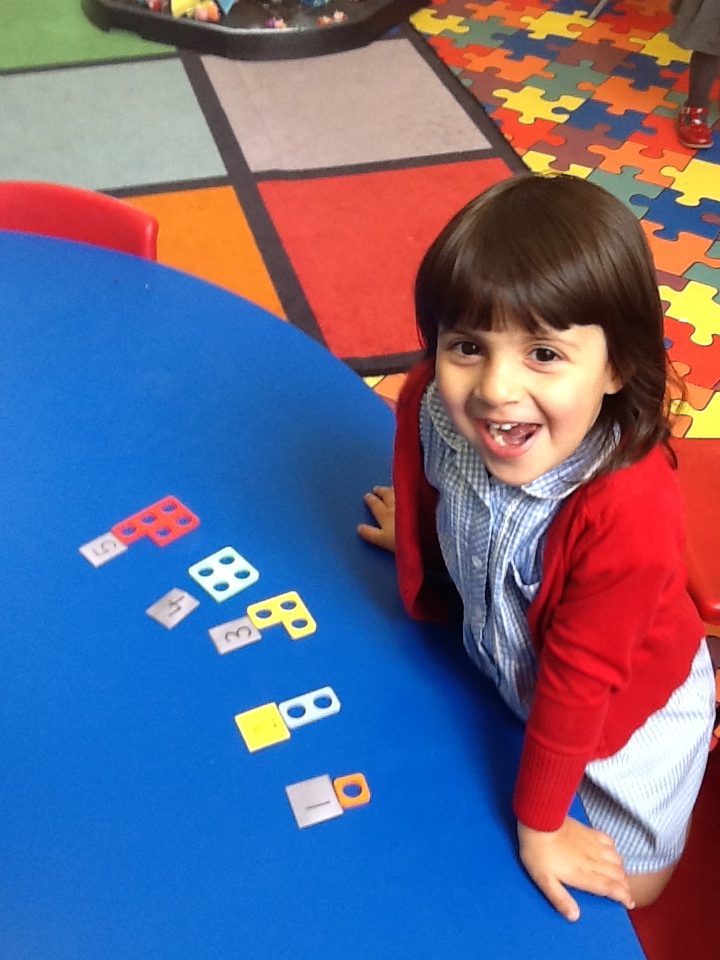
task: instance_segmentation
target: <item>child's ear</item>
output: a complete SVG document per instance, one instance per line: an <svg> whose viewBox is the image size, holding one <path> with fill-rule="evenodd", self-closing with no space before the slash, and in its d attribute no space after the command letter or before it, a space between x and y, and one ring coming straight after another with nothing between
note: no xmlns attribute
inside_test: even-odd
<svg viewBox="0 0 720 960"><path fill-rule="evenodd" d="M608 361L607 372L607 377L605 393L607 395L612 395L617 393L624 387L624 382L613 366Z"/></svg>

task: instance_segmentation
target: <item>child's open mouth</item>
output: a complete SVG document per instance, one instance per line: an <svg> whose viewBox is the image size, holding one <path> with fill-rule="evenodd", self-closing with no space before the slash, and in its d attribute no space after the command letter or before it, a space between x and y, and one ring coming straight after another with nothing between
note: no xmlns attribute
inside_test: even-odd
<svg viewBox="0 0 720 960"><path fill-rule="evenodd" d="M490 453L502 458L513 458L523 454L540 429L540 425L536 423L520 422L498 422L484 419L478 421L479 430Z"/></svg>

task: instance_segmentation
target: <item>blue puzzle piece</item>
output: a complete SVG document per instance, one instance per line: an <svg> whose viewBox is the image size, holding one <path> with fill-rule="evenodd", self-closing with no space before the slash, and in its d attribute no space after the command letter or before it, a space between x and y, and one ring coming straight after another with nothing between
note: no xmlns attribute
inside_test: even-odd
<svg viewBox="0 0 720 960"><path fill-rule="evenodd" d="M656 60L643 54L637 53L629 53L624 60L613 69L613 74L632 80L634 89L640 92L646 91L652 86L669 89L683 72L687 70L687 64L675 60L668 66L659 66ZM669 76L661 76L663 72L668 72Z"/></svg>
<svg viewBox="0 0 720 960"><path fill-rule="evenodd" d="M521 61L527 56L539 57L545 60L554 60L561 49L572 45L574 41L569 38L551 36L544 40L534 40L523 30L518 30L514 33L504 38L502 44L503 49L511 52L508 61Z"/></svg>
<svg viewBox="0 0 720 960"><path fill-rule="evenodd" d="M607 105L595 100L587 100L572 112L572 126L591 131L595 126L603 124L610 126L610 130L606 132L609 137L622 141L627 140L632 133L641 130L645 132L652 132L643 127L646 115L637 111L630 110L619 116L608 112Z"/></svg>
<svg viewBox="0 0 720 960"><path fill-rule="evenodd" d="M579 10L583 8L584 4L578 0L557 0L559 1L552 4L552 12L568 15L573 15ZM589 12L593 5L589 5L586 12Z"/></svg>
<svg viewBox="0 0 720 960"><path fill-rule="evenodd" d="M701 219L703 215L710 214L720 217L720 202L704 198L698 206L686 206L678 203L677 199L683 195L667 187L655 199L639 195L630 198L631 202L638 201L648 208L645 217L649 222L663 224L662 228L655 233L658 238L676 241L680 232L692 233L714 240L718 235L718 224Z"/></svg>

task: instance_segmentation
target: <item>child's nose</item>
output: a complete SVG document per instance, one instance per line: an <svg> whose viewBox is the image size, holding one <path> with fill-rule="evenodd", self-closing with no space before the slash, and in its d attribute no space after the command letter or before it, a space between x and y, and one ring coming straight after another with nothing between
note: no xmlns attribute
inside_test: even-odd
<svg viewBox="0 0 720 960"><path fill-rule="evenodd" d="M499 358L497 359L488 359L479 372L475 388L475 396L490 407L497 407L520 400L522 395L522 377L516 365L509 361Z"/></svg>

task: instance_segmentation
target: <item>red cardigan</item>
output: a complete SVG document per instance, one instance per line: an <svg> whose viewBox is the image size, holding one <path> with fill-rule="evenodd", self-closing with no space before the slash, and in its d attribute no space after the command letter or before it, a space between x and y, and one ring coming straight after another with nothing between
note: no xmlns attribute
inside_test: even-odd
<svg viewBox="0 0 720 960"><path fill-rule="evenodd" d="M687 592L683 559L684 525L680 488L674 471L660 446L641 461L588 482L566 500L547 532L541 587L528 612L529 631L539 662L537 686L526 730L513 805L518 820L532 828L549 832L561 827L588 762L615 754L652 713L664 706L675 689L686 680L705 629ZM427 360L411 372L398 402L393 479L396 497L396 555L400 593L408 613L416 619L446 620L446 604L429 572L444 569L436 532L435 515L438 494L425 479L419 432L419 403L434 372L434 364Z"/></svg>

